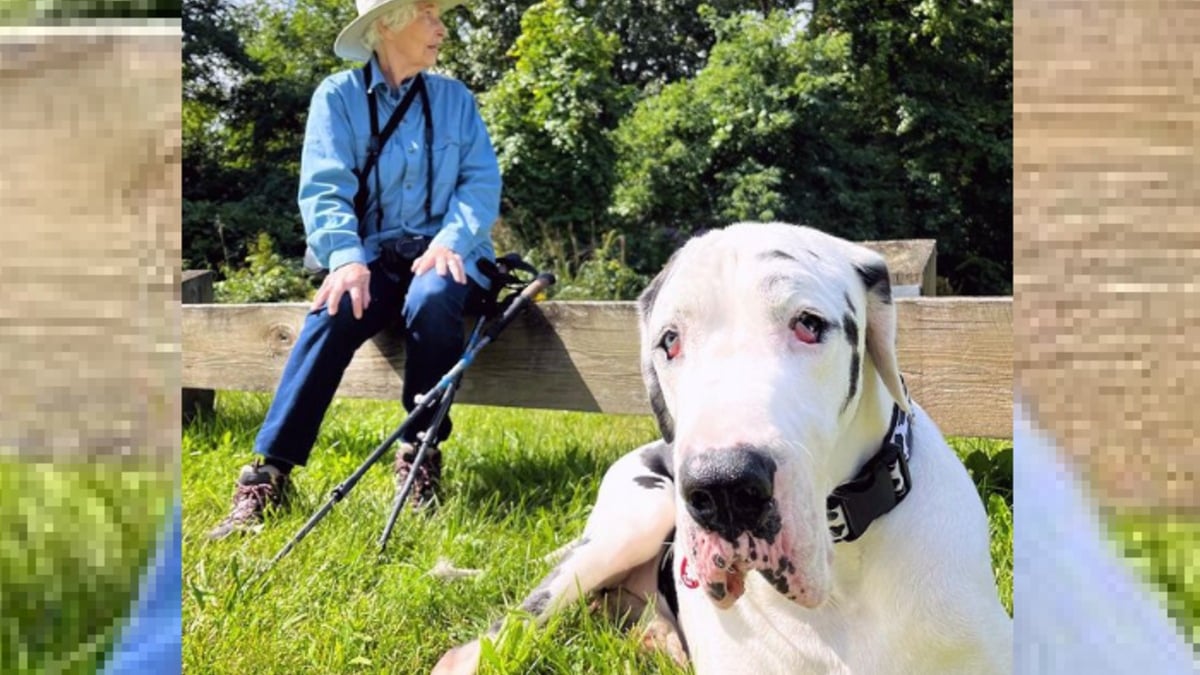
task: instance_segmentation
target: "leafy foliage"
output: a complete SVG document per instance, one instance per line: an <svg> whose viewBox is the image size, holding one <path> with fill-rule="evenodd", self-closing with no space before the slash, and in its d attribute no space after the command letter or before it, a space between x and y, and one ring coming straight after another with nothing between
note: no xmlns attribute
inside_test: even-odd
<svg viewBox="0 0 1200 675"><path fill-rule="evenodd" d="M208 72L207 78L197 75L190 89L185 83L184 115L184 211L185 259L191 267L224 267L244 259L259 232L267 232L287 256L300 257L304 250L303 226L295 202L304 125L312 91L321 79L343 67L330 49L335 34L353 14L353 6L331 0L300 0L288 5L235 6L227 0L189 0L184 26L195 26L190 52L185 41L185 72Z"/></svg>
<svg viewBox="0 0 1200 675"><path fill-rule="evenodd" d="M613 59L618 46L615 37L601 32L563 0L547 0L528 9L522 21L522 34L512 51L518 62L481 101L482 112L496 143L497 153L505 183L503 202L506 223L526 246L540 239L593 240L605 222L615 156L609 132L621 115L629 93L612 78Z"/></svg>
<svg viewBox="0 0 1200 675"><path fill-rule="evenodd" d="M614 62L614 75L620 83L650 89L694 75L704 64L717 38L710 24L701 17L701 8L706 7L724 16L747 10L748 4L742 0L583 0L571 3L573 9L602 32L615 35L619 43ZM521 18L536 0L473 0L452 19L452 41L445 44L442 64L450 73L464 81L474 92L491 89L513 65L515 57L510 53L522 32ZM763 0L754 6L760 11L791 8L794 3L780 0Z"/></svg>
<svg viewBox="0 0 1200 675"><path fill-rule="evenodd" d="M816 3L672 0L476 1L446 17L451 36L443 45L441 69L464 80L478 96L504 171L504 245L552 254L552 265L576 273L611 229L625 236L625 263L635 274L650 275L689 234L744 219L806 223L848 238L935 238L946 289L965 294L1011 294L1011 4L1001 0L893 2L882 0L822 0ZM189 267L239 266L258 232L268 232L286 256L300 257L305 246L295 202L298 161L309 96L322 77L349 66L332 55L333 38L355 11L342 0L236 3L232 0L189 0L185 3L184 208L185 260Z"/></svg>
<svg viewBox="0 0 1200 675"><path fill-rule="evenodd" d="M0 24L58 22L64 20L173 18L180 16L181 0L4 0L0 5Z"/></svg>
<svg viewBox="0 0 1200 675"><path fill-rule="evenodd" d="M612 206L630 234L666 229L686 234L739 219L800 221L850 239L934 237L963 293L1011 292L1011 86L1006 84L1012 56L996 46L1011 27L1011 16L989 17L990 7L949 17L925 6L913 16L897 9L851 12L846 3L822 3L824 10L803 30L805 13L742 14L716 23L719 40L706 66L694 78L669 85L658 96L643 99L618 130L619 180ZM643 265L661 265L667 251L652 249L642 252ZM880 33L894 40L907 35L903 45L880 44Z"/></svg>
<svg viewBox="0 0 1200 675"><path fill-rule="evenodd" d="M890 158L882 167L881 179L891 181L906 198L897 225L902 237L936 237L945 256L941 263L962 293L1002 292L1011 295L1012 217L1012 3L1001 0L962 3L949 0L922 0L914 5L883 0L824 0L813 24L814 30L834 30L851 36L850 64L856 74L857 116L874 124L875 141Z"/></svg>
<svg viewBox="0 0 1200 675"><path fill-rule="evenodd" d="M590 258L581 263L576 273L572 276L560 279L554 298L560 300L585 299L592 300L634 300L648 282L649 278L636 272L627 265L625 258L625 238L615 231L608 231L603 237L599 245L592 253Z"/></svg>
<svg viewBox="0 0 1200 675"><path fill-rule="evenodd" d="M667 86L658 96L644 99L618 129L619 180L612 207L631 236L665 228L677 237L738 220L778 220L809 223L844 237L863 238L881 231L883 212L871 189L873 155L860 149L861 128L857 128L843 91L851 79L847 65L848 38L835 32L807 40L798 34L799 18L780 11L764 18L748 13L719 23L721 38L705 68L694 78ZM675 242L667 241L668 250L642 250L640 257L650 269L661 264Z"/></svg>
<svg viewBox="0 0 1200 675"><path fill-rule="evenodd" d="M1138 575L1160 593L1170 616L1180 623L1185 638L1194 646L1200 646L1200 543L1200 520L1193 516L1144 512L1132 512L1109 517L1109 528L1115 534L1119 549Z"/></svg>
<svg viewBox="0 0 1200 675"><path fill-rule="evenodd" d="M312 291L309 275L304 271L300 262L292 258L285 258L275 251L271 237L265 233L260 233L255 244L251 248L247 257L247 267L238 269L224 269L225 280L214 283L214 291L218 302L235 303L249 303L299 301L307 299Z"/></svg>

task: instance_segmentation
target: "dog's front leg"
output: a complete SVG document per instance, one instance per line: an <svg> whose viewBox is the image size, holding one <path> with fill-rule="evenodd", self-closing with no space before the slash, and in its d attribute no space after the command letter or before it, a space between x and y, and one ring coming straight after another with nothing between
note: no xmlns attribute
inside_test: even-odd
<svg viewBox="0 0 1200 675"><path fill-rule="evenodd" d="M597 589L620 585L633 571L659 555L674 524L674 484L666 469L671 466L669 446L660 441L640 448L626 455L611 466L602 481L596 503L580 538L566 549L558 563L522 602L521 609L539 624L555 612ZM434 668L433 675L471 675L477 671L480 655L480 640L447 651ZM488 631L486 638L495 638L504 622L498 620Z"/></svg>

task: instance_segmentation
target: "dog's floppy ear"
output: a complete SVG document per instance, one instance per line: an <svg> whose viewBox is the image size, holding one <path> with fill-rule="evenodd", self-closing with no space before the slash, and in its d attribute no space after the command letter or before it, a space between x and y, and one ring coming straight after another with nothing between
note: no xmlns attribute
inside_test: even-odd
<svg viewBox="0 0 1200 675"><path fill-rule="evenodd" d="M673 442L674 430L674 421L666 406L659 381L652 362L653 347L648 346L647 339L648 321L660 290L666 278L674 257L673 255L662 270L641 293L638 300L639 327L641 335L641 369L650 404L657 421L663 440L669 443Z"/></svg>
<svg viewBox="0 0 1200 675"><path fill-rule="evenodd" d="M866 332L866 347L876 369L893 398L905 412L910 412L908 398L900 376L896 351L896 314L892 296L889 273L886 262L880 254L859 246L859 251L854 266L866 289L867 305Z"/></svg>

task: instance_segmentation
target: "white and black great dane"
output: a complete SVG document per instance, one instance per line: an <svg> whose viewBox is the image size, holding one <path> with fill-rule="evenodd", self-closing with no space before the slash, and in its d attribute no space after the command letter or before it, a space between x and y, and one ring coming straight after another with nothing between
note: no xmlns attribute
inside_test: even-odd
<svg viewBox="0 0 1200 675"><path fill-rule="evenodd" d="M597 590L620 611L646 612L641 625L646 641L693 665L699 675L796 673L873 675L1008 674L1012 666L1012 622L998 598L991 566L987 514L969 476L932 420L909 399L897 367L895 318L886 263L876 252L809 228L791 225L742 223L696 237L681 248L639 299L643 375L663 440L637 449L616 462L606 473L584 531L521 606L537 621ZM448 651L435 668L435 675L475 673L481 647L478 640Z"/></svg>

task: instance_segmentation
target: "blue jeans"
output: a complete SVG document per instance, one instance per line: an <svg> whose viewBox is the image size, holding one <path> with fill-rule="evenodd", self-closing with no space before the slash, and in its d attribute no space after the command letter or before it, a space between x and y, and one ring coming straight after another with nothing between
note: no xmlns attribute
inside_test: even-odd
<svg viewBox="0 0 1200 675"><path fill-rule="evenodd" d="M402 401L406 412L415 408L414 396L429 390L462 356L464 337L464 309L469 293L481 291L472 281L464 286L431 270L415 278L406 270L396 274L388 273L378 260L370 265L370 305L359 320L354 317L349 294L343 295L337 314L331 317L325 307L309 313L289 357L270 408L255 442L256 453L296 465L305 465L325 413L357 348L402 317L406 343ZM402 440L412 442L429 424L432 410L411 423ZM438 431L438 441L445 440L453 427L447 414Z"/></svg>
<svg viewBox="0 0 1200 675"><path fill-rule="evenodd" d="M181 566L182 558L181 503L177 501L159 541L156 552L143 574L139 595L128 623L122 628L121 637L102 672L106 675L120 675L152 672L158 675L168 675L181 672Z"/></svg>

